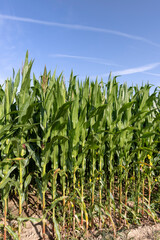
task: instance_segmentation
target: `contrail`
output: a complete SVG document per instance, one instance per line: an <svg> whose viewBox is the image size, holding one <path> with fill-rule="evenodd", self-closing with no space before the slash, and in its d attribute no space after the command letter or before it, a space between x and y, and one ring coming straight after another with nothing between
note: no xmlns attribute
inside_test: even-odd
<svg viewBox="0 0 160 240"><path fill-rule="evenodd" d="M155 68L160 65L159 61L158 63L154 63L147 65L135 68L125 69L126 70L116 71L112 73L115 75L125 75L137 73L144 72L148 70L154 69Z"/></svg>
<svg viewBox="0 0 160 240"><path fill-rule="evenodd" d="M61 54L51 54L48 56L55 58L68 58L82 60L95 63L100 64L111 66L120 66L120 65L109 62L108 63L105 59L97 58L82 56L73 55Z"/></svg>
<svg viewBox="0 0 160 240"><path fill-rule="evenodd" d="M67 24L55 22L44 21L30 18L26 18L14 16L0 14L0 18L3 19L15 21L31 23L44 25L58 27L71 29L76 30L89 31L94 32L105 33L119 36L139 41L144 42L151 45L158 47L160 47L160 44L158 44L152 41L140 36L133 35L119 31L112 30L103 28L100 28L88 26L73 24Z"/></svg>
<svg viewBox="0 0 160 240"><path fill-rule="evenodd" d="M154 76L160 77L160 74L156 73L145 72L145 74L149 75Z"/></svg>
<svg viewBox="0 0 160 240"><path fill-rule="evenodd" d="M119 75L126 75L138 73L144 72L155 68L159 66L160 66L160 62L156 62L158 63L153 63L146 65L135 68L131 68L117 71L113 72L112 71L112 75L116 76ZM108 77L109 75L109 73L105 73L107 74L102 74L95 76L91 76L92 78L96 78L97 76L100 77Z"/></svg>

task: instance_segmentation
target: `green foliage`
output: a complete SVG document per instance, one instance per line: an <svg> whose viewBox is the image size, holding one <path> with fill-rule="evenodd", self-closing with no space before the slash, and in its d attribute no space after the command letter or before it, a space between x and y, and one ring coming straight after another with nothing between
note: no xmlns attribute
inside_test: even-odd
<svg viewBox="0 0 160 240"><path fill-rule="evenodd" d="M4 203L4 208L7 209L6 203L11 190L16 189L19 195L19 228L18 239L20 239L22 221L40 221L33 218L26 218L22 216L22 205L26 201L31 186L37 191L37 195L41 199L43 214L42 218L43 226L43 236L45 236L45 220L52 211L53 228L58 239L60 239L60 226L66 226L67 219L72 219L73 231L77 222L83 226L85 221L87 231L90 224L93 228L95 215L99 214L99 227L109 217L115 234L116 228L113 218L115 211L119 213L120 219L123 218L126 224L130 221L137 221L140 215L147 214L155 220L156 218L155 210L160 207L160 203L156 202L157 197L156 190L159 182L160 166L159 148L160 144L160 103L159 98L160 94L157 89L150 95L150 84L138 88L138 86L128 88L126 84L119 85L115 76L112 80L110 75L107 83L89 82L89 77L82 83L71 72L69 87L65 86L63 75L56 77L56 71L51 77L51 72L47 73L46 66L40 82L33 76L33 83L32 87L30 75L33 61L28 62L28 53L27 51L22 73L22 78L20 82L20 70L14 80L6 79L4 91L0 85L0 194ZM4 227L13 238L17 240L17 236L5 222ZM52 198L49 208L46 208L46 194L51 194ZM130 197L136 203L133 208L128 207ZM55 209L60 209L63 224L59 222L59 217ZM68 214L71 205L73 213ZM4 217L8 214L5 210ZM81 221L78 219L81 214Z"/></svg>

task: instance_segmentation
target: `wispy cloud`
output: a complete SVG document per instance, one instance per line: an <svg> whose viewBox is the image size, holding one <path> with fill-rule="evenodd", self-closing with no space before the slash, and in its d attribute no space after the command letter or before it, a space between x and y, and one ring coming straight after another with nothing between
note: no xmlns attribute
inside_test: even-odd
<svg viewBox="0 0 160 240"><path fill-rule="evenodd" d="M0 26L2 26L4 21L1 17L0 20Z"/></svg>
<svg viewBox="0 0 160 240"><path fill-rule="evenodd" d="M61 54L51 54L48 56L55 58L69 58L74 59L81 60L89 62L91 62L95 63L100 64L111 66L120 66L122 65L115 64L106 60L101 58L97 58L82 56L73 55Z"/></svg>
<svg viewBox="0 0 160 240"><path fill-rule="evenodd" d="M158 63L153 63L146 65L135 68L130 68L122 70L112 72L112 73L114 76L121 75L127 75L131 74L140 73L150 70L151 70L159 66L160 66L160 62L156 62ZM109 73L105 73L107 74L102 74L98 75L98 77L108 77ZM92 76L92 78L96 78L97 76Z"/></svg>
<svg viewBox="0 0 160 240"><path fill-rule="evenodd" d="M133 35L119 31L109 29L93 27L92 26L88 26L73 24L67 24L55 22L46 21L29 18L20 17L1 14L0 15L0 19L7 20L23 22L38 24L44 25L57 27L64 28L72 29L76 30L87 31L103 33L115 35L139 41L144 42L151 45L158 47L160 47L160 44L154 42L150 40L140 36Z"/></svg>
<svg viewBox="0 0 160 240"><path fill-rule="evenodd" d="M160 77L160 73L158 74L159 73L154 73L146 72L144 73L148 75Z"/></svg>
<svg viewBox="0 0 160 240"><path fill-rule="evenodd" d="M155 68L159 66L160 64L160 62L156 63L154 63L147 65L142 66L135 68L131 68L119 71L113 72L114 75L126 75L131 74L144 72Z"/></svg>

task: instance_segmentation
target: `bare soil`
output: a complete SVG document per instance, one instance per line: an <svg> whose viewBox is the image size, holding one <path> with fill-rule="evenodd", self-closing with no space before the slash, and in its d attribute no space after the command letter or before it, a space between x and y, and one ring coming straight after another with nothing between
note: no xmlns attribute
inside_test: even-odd
<svg viewBox="0 0 160 240"><path fill-rule="evenodd" d="M60 229L61 235L61 239L77 239L81 240L85 239L92 240L114 240L112 239L121 240L160 240L160 223L154 223L152 220L148 219L142 222L141 226L129 225L129 229L123 228L118 230L115 239L113 235L112 226L106 225L100 230L96 228L90 229L87 234L80 228L75 230L75 232L72 231L72 226L68 227L64 230ZM42 222L37 223L33 223L27 220L22 226L21 240L38 240L42 239ZM18 216L18 202L14 199L9 201L8 212L8 224L14 232L18 231L17 221L13 219L13 216ZM42 211L39 207L37 203L37 198L36 200L33 196L32 200L32 204L28 205L28 209L26 204L24 205L23 212L23 217L29 217L40 218L42 215ZM55 239L53 236L53 227L51 222L46 221L46 236L45 240ZM1 227L0 232L0 240L3 239L3 230ZM0 224L4 223L3 222L2 212L0 212ZM7 240L14 239L9 236L8 235ZM34 202L37 208L32 208ZM160 217L158 221L160 222Z"/></svg>
<svg viewBox="0 0 160 240"><path fill-rule="evenodd" d="M120 232L117 232L117 236L115 239L118 240L131 240L135 239L136 240L160 240L160 224L155 224L157 225L145 226L140 226L136 228L128 230L124 230ZM109 233L107 229L106 231L105 229L103 230L95 230L89 231L88 236L88 237L82 233L82 235L77 231L74 237L70 231L70 235L61 233L64 235L61 239L77 239L84 240L82 239L97 240L110 240L114 239L114 238L112 233ZM21 239L24 240L39 240L43 239L42 236L42 224L40 223L34 224L29 221L28 221L22 229ZM54 239L52 235L51 226L47 226L48 229L46 233L46 240L53 239ZM12 225L13 227L13 223L12 221ZM2 238L2 233L1 236Z"/></svg>

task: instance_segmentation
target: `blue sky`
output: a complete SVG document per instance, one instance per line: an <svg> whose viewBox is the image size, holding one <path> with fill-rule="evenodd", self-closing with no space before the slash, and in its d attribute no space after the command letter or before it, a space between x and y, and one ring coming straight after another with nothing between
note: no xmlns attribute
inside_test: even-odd
<svg viewBox="0 0 160 240"><path fill-rule="evenodd" d="M12 76L12 69L14 68L16 72L21 68L24 61L26 50L29 49L29 58L34 60L33 71L38 79L42 73L46 63L47 69L53 72L56 68L57 75L63 72L67 83L71 70L78 76L80 80L84 80L86 76L90 76L91 80L95 80L96 76L100 80L102 76L104 81L107 81L110 71L113 75L122 75L118 79L119 83L126 82L130 85L148 82L156 86L160 86L160 29L159 31L160 16L159 12L160 6L160 0L136 0L132 1L126 0L45 0L30 0L26 1L18 0L0 0L0 84L2 84L6 78Z"/></svg>

